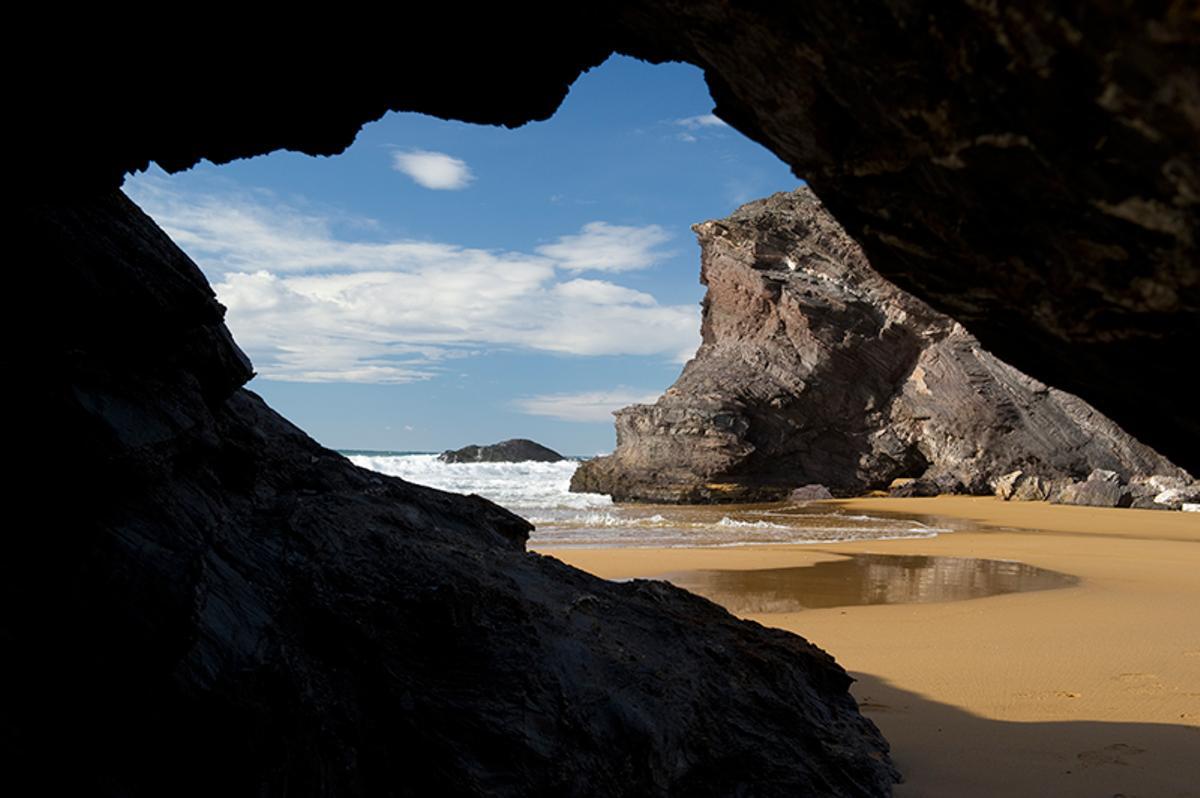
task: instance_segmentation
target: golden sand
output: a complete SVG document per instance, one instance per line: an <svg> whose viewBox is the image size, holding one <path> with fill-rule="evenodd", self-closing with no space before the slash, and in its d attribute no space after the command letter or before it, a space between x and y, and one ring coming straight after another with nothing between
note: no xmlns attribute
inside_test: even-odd
<svg viewBox="0 0 1200 798"><path fill-rule="evenodd" d="M854 513L891 513L961 519L984 527L930 538L833 544L709 549L586 549L542 551L605 578L650 577L698 569L754 569L802 566L854 552L1011 560L1080 577L1078 586L941 603L870 605L746 615L759 622L797 632L833 654L858 681L853 690L862 708L884 731L906 780L895 793L902 796L1200 796L1200 514L1055 506L1042 503L1007 503L989 498L942 497L926 499L863 499L828 502Z"/></svg>

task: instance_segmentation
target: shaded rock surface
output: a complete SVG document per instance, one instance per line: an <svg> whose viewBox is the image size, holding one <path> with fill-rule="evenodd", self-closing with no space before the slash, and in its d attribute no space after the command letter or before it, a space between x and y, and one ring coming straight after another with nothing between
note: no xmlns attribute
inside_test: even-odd
<svg viewBox="0 0 1200 798"><path fill-rule="evenodd" d="M654 405L638 405L616 412L617 446L613 454L584 462L571 482L574 490L608 493L619 501L692 502L751 501L781 498L796 486L817 482L842 495L893 486L893 495L928 495L944 492L990 493L997 479L1019 468L1045 479L1081 479L1097 468L1114 470L1125 480L1137 474L1187 475L1078 398L1042 384L993 357L963 327L882 278L808 188L745 204L728 218L695 225L702 250L701 281L709 287L703 304L702 345L673 386Z"/></svg>
<svg viewBox="0 0 1200 798"><path fill-rule="evenodd" d="M562 455L551 449L528 439L511 439L490 445L471 445L455 450L447 450L440 454L438 460L449 463L480 462L522 462L526 461L557 462L564 459Z"/></svg>
<svg viewBox="0 0 1200 798"><path fill-rule="evenodd" d="M142 212L116 191L99 196L23 207L14 230L43 267L39 295L54 296L59 314L41 344L51 355L28 366L29 427L62 436L25 449L32 480L20 501L43 512L42 526L9 533L0 567L0 643L5 659L0 734L8 779L49 792L86 795L731 795L748 788L761 795L885 795L893 778L885 743L848 694L849 677L828 655L794 635L737 620L716 605L659 581L607 582L523 549L530 524L483 499L449 494L364 470L312 441L241 386L252 372L222 322L223 312L197 268Z"/></svg>
<svg viewBox="0 0 1200 798"><path fill-rule="evenodd" d="M1200 420L1178 367L1193 360L1200 331L1200 72L1200 19L1191 3L932 3L921 0L755 4L627 0L613 3L476 6L469 15L452 5L396 6L370 17L335 13L289 19L289 35L278 35L278 18L241 9L235 29L222 14L199 15L169 29L139 11L97 7L67 28L49 7L32 9L26 42L74 78L51 83L35 72L13 86L9 177L21 191L56 196L76 186L116 188L123 174L154 162L174 172L206 159L219 163L284 148L311 154L335 154L348 146L361 126L394 109L511 127L552 114L578 75L617 51L653 61L682 60L702 67L721 119L770 149L809 183L885 277L963 323L989 351L1033 376L1083 398L1177 463L1200 474ZM354 42L352 59L313 59L313 43ZM143 95L130 91L130 81L150 70L174 91ZM81 141L78 120L105 119ZM395 30L422 31L397 48ZM211 58L213 40L224 42L221 59Z"/></svg>
<svg viewBox="0 0 1200 798"><path fill-rule="evenodd" d="M1067 484L1050 496L1053 503L1103 507L1126 507L1132 503L1132 496L1117 473L1106 469L1096 469L1083 481Z"/></svg>

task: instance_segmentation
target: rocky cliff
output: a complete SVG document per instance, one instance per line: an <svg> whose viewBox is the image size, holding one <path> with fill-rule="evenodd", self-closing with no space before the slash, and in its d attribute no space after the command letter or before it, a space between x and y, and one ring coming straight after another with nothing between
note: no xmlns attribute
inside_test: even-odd
<svg viewBox="0 0 1200 798"><path fill-rule="evenodd" d="M882 738L848 694L849 677L828 655L794 635L737 620L716 605L660 582L609 583L524 549L530 524L483 499L424 488L364 470L317 444L241 387L252 371L222 322L223 311L195 265L128 199L115 192L24 207L14 228L18 247L39 257L37 296L54 297L55 323L41 329L42 358L23 371L28 427L47 436L19 449L26 478L17 494L30 526L9 532L0 566L0 640L7 675L0 690L0 738L8 780L47 792L86 795L731 795L752 786L757 795L885 795L894 777Z"/></svg>
<svg viewBox="0 0 1200 798"><path fill-rule="evenodd" d="M1051 481L1085 477L1094 469L1110 469L1126 479L1136 475L1184 473L1082 400L1036 381L993 357L962 326L882 278L808 188L743 205L728 218L695 225L701 248L701 281L709 288L703 303L702 346L672 387L654 405L636 405L616 413L617 447L614 454L583 463L572 481L572 489L608 493L618 500L679 502L744 501L780 498L793 488L818 482L843 495L888 487L893 480L912 478L943 492L991 493L996 479L1019 468Z"/></svg>

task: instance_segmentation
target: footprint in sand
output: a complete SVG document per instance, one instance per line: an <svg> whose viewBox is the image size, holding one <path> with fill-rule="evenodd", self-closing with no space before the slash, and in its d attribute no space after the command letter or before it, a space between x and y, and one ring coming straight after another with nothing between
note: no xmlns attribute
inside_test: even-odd
<svg viewBox="0 0 1200 798"><path fill-rule="evenodd" d="M889 705L875 701L868 696L858 702L860 711L865 712L892 712L894 708Z"/></svg>
<svg viewBox="0 0 1200 798"><path fill-rule="evenodd" d="M1083 767L1090 767L1106 765L1116 765L1125 766L1129 765L1127 758L1143 753L1147 750L1121 743L1117 743L1102 748L1078 753L1077 757Z"/></svg>
<svg viewBox="0 0 1200 798"><path fill-rule="evenodd" d="M1137 672L1120 673L1113 678L1119 681L1126 682L1141 682L1157 680L1157 674Z"/></svg>
<svg viewBox="0 0 1200 798"><path fill-rule="evenodd" d="M1126 689L1139 694L1152 694L1166 689L1160 680L1158 674L1133 672L1118 674L1113 679L1126 685Z"/></svg>
<svg viewBox="0 0 1200 798"><path fill-rule="evenodd" d="M1077 699L1082 697L1082 693L1071 691L1060 690L1056 691L1032 692L1025 692L1014 694L1019 698L1035 699L1039 700L1050 699Z"/></svg>

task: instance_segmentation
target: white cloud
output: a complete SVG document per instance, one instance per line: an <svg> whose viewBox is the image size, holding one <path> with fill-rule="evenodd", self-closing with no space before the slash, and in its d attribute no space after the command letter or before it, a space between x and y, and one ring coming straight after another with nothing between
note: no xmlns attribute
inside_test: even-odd
<svg viewBox="0 0 1200 798"><path fill-rule="evenodd" d="M417 149L393 153L393 168L407 175L423 187L436 190L456 190L464 188L475 178L465 161L444 153Z"/></svg>
<svg viewBox="0 0 1200 798"><path fill-rule="evenodd" d="M658 225L636 226L613 225L602 221L586 223L579 234L562 236L556 243L540 246L536 250L539 254L555 260L561 268L573 271L597 271L620 272L646 268L666 257L669 253L656 249L672 236Z"/></svg>
<svg viewBox="0 0 1200 798"><path fill-rule="evenodd" d="M561 420L577 422L611 422L613 412L632 404L646 404L655 402L660 394L654 392L640 391L622 386L614 389L572 393L562 393L538 395L516 400L513 404L525 414L555 418Z"/></svg>
<svg viewBox="0 0 1200 798"><path fill-rule="evenodd" d="M728 127L728 124L713 114L709 114L697 115L674 120L675 124L686 128L690 130L696 130L704 128L711 128Z"/></svg>
<svg viewBox="0 0 1200 798"><path fill-rule="evenodd" d="M723 128L729 128L728 124L713 114L706 114L674 119L673 124L684 129L675 134L675 138L686 143L693 143L699 141L701 136L706 133L715 132Z"/></svg>
<svg viewBox="0 0 1200 798"><path fill-rule="evenodd" d="M128 181L125 189L207 271L220 301L228 307L228 324L262 376L270 379L311 382L406 382L430 378L446 369L446 361L500 348L518 348L578 355L642 355L687 360L699 344L699 311L694 305L661 305L652 295L607 281L574 276L589 263L607 263L619 247L599 246L595 231L622 230L628 243L622 263L649 265L656 256L647 253L667 235L658 227L621 227L596 223L537 254L468 248L440 242L401 240L363 241L340 236L341 227L363 230L362 220L339 220L332 214L290 207L268 195L240 193L216 195L181 193L160 178L146 177ZM580 249L575 239L591 242Z"/></svg>

